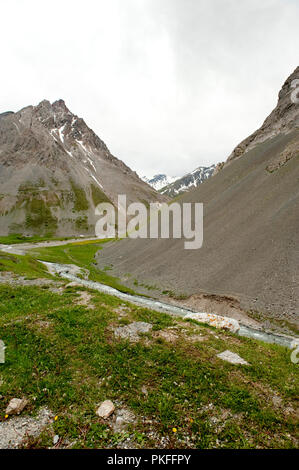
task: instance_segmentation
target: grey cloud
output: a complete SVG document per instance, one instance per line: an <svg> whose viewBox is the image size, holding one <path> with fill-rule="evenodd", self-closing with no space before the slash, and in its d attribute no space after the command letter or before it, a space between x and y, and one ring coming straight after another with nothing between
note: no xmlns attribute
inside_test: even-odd
<svg viewBox="0 0 299 470"><path fill-rule="evenodd" d="M162 171L173 175L182 174L200 165L214 163L225 159L237 143L258 127L275 105L278 91L284 80L297 67L298 47L298 24L299 2L292 0L180 0L107 0L63 1L12 0L2 5L2 25L0 33L2 47L2 67L0 82L2 92L1 111L18 109L29 104L36 104L44 98L51 100L63 97L72 111L83 117L106 143L114 154L142 174L151 174Z"/></svg>

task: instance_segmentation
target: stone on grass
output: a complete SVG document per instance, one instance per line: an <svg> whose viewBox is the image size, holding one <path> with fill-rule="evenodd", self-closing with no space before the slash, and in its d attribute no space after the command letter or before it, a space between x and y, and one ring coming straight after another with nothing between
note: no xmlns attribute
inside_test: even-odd
<svg viewBox="0 0 299 470"><path fill-rule="evenodd" d="M234 364L248 365L250 364L239 356L239 355L228 350L225 351L219 354L217 354L217 357L221 359L231 363Z"/></svg>
<svg viewBox="0 0 299 470"><path fill-rule="evenodd" d="M206 323L216 328L228 330L234 333L238 331L240 327L238 321L232 318L225 317L218 315L210 313L202 312L193 312L184 316L184 319L192 319L197 321L201 323Z"/></svg>
<svg viewBox="0 0 299 470"><path fill-rule="evenodd" d="M139 334L141 333L145 333L149 332L152 328L152 325L148 323L144 322L134 322L130 324L120 327L115 328L114 331L115 336L123 339L127 339L130 341L135 342L139 340Z"/></svg>
<svg viewBox="0 0 299 470"><path fill-rule="evenodd" d="M178 340L178 336L174 333L170 331L168 331L162 330L157 333L157 337L161 338L168 342L173 343L174 343Z"/></svg>
<svg viewBox="0 0 299 470"><path fill-rule="evenodd" d="M81 288L82 286L83 285L78 282L73 281L65 285L66 288L73 287L79 287Z"/></svg>
<svg viewBox="0 0 299 470"><path fill-rule="evenodd" d="M108 417L111 416L115 410L115 407L111 400L105 400L105 401L101 403L100 407L97 409L96 414L100 417L104 419L110 418Z"/></svg>
<svg viewBox="0 0 299 470"><path fill-rule="evenodd" d="M12 398L14 399L11 399L6 409L5 414L9 415L16 414L20 414L27 405L29 403L27 399L23 398L22 399L16 398Z"/></svg>

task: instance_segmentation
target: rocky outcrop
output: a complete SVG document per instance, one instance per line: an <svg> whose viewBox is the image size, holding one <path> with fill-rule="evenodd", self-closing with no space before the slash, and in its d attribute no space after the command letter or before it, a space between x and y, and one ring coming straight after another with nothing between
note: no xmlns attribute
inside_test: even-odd
<svg viewBox="0 0 299 470"><path fill-rule="evenodd" d="M261 143L272 137L282 134L286 134L294 130L295 127L299 128L299 109L298 102L295 96L297 87L299 90L299 65L292 74L287 79L283 85L279 93L277 106L266 119L261 127L248 137L241 142L232 152L228 158L226 164L235 159L240 157Z"/></svg>

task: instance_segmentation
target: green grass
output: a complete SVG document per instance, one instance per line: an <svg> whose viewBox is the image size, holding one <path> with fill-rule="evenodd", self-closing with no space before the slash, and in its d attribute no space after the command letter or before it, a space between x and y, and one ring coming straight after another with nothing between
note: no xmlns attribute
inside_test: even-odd
<svg viewBox="0 0 299 470"><path fill-rule="evenodd" d="M10 398L26 395L30 402L27 412L34 415L42 405L50 408L58 418L53 424L53 431L47 430L38 438L29 440L27 445L34 448L52 446L53 433L58 434L64 443L71 442L75 448L120 447L128 435L136 447L159 447L163 436L169 448L256 448L286 448L295 446L295 413L286 412L287 407L295 409L298 392L298 368L290 360L290 352L279 346L260 343L190 322L175 319L167 315L131 305L111 296L90 291L94 310L76 304L81 288L66 288L62 296L38 287L12 287L0 285L0 337L6 344L6 363L0 365L1 386L0 419L4 420L5 408ZM127 407L135 413L136 421L124 434L114 433L109 422L101 421L95 414L96 406L104 399L110 399L116 403L118 408ZM115 339L112 328L137 320L153 323L153 332L144 335L137 344ZM225 349L235 351L249 362L251 366L235 366L221 361L215 355ZM160 330L168 331L167 327L174 327L179 340L174 343L168 342L158 336ZM204 342L189 342L188 337L195 334L202 335L206 338ZM274 408L272 401L273 394L281 396L282 408ZM125 308L124 317L119 317L119 306ZM145 396L140 389L145 386L149 393ZM175 426L177 433L171 431Z"/></svg>
<svg viewBox="0 0 299 470"><path fill-rule="evenodd" d="M50 247L34 249L30 251L30 256L43 261L51 262L55 262L63 264L75 264L78 266L89 270L90 274L88 279L100 282L111 286L123 292L127 293L136 294L133 290L121 284L117 278L109 275L106 271L97 269L95 265L95 256L98 251L102 249L103 244L112 240L108 239L97 241L98 240L90 241L80 241L61 246Z"/></svg>
<svg viewBox="0 0 299 470"><path fill-rule="evenodd" d="M10 272L16 275L26 277L27 279L42 278L49 278L51 277L46 268L39 262L30 256L26 255L26 256L13 255L0 251L0 272Z"/></svg>
<svg viewBox="0 0 299 470"><path fill-rule="evenodd" d="M42 242L43 241L67 240L75 237L52 237L51 234L45 234L45 236L29 236L27 237L21 234L16 233L5 236L0 236L0 243L3 244L13 244Z"/></svg>
<svg viewBox="0 0 299 470"><path fill-rule="evenodd" d="M51 247L37 248L30 250L26 256L22 256L5 253L0 251L0 271L9 271L19 275L24 275L31 278L42 277L50 277L45 268L38 260L49 262L55 262L63 264L74 264L89 271L89 279L95 281L108 285L126 293L137 295L135 291L121 284L117 278L107 274L107 270L98 270L95 265L95 255L101 249L103 244L112 240L107 239L103 240L81 240L65 245ZM11 237L3 237L6 241L14 239ZM36 241L42 241L35 238L33 239Z"/></svg>

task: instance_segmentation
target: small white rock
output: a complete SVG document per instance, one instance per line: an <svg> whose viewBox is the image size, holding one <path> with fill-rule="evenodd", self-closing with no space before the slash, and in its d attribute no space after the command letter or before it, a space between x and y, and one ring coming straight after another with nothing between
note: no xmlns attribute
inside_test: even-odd
<svg viewBox="0 0 299 470"><path fill-rule="evenodd" d="M97 409L96 414L100 417L104 419L106 419L115 411L115 407L111 400L107 400L103 402L102 402L99 408Z"/></svg>
<svg viewBox="0 0 299 470"><path fill-rule="evenodd" d="M237 364L248 365L250 364L239 356L239 355L228 350L225 351L219 354L217 354L217 357L228 362L232 363L233 364Z"/></svg>
<svg viewBox="0 0 299 470"><path fill-rule="evenodd" d="M53 444L56 445L58 443L59 439L59 435L55 435L53 439Z"/></svg>

